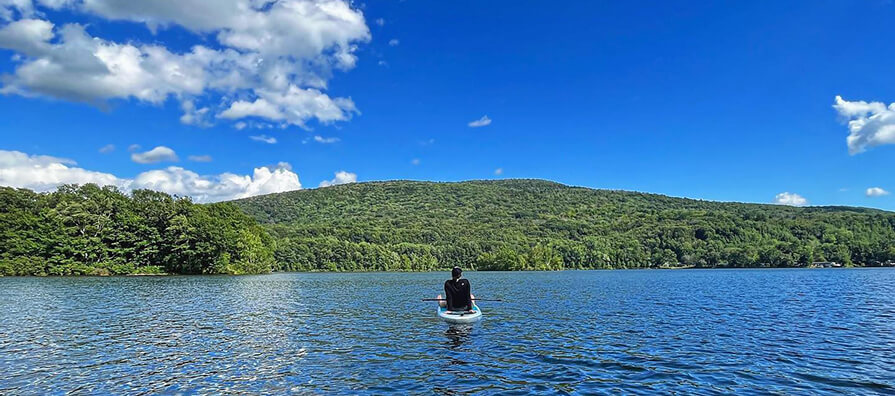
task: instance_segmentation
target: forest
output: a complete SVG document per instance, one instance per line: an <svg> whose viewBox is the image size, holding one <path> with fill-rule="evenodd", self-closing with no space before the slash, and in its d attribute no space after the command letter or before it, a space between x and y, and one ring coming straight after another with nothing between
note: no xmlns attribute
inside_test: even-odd
<svg viewBox="0 0 895 396"><path fill-rule="evenodd" d="M448 269L456 265L476 270L545 270L646 268L805 267L817 262L836 262L846 266L879 266L895 262L895 212L849 207L798 207L704 201L633 192L588 189L539 180L444 182L400 181L358 183L254 197L227 203L200 204L154 191L140 190L126 194L113 187L67 185L50 194L0 187L0 275L261 274L273 271L423 271Z"/></svg>
<svg viewBox="0 0 895 396"><path fill-rule="evenodd" d="M712 202L633 192L588 189L539 180L506 180L445 183L404 181L368 182L254 197L233 202L261 223L276 241L275 257L278 271L419 271L448 269L455 265L481 270L536 270L699 267L805 267L817 262L831 261L847 266L879 266L895 260L895 213L871 209L844 207L793 207L774 205Z"/></svg>
<svg viewBox="0 0 895 396"><path fill-rule="evenodd" d="M39 194L25 189L0 188L0 275L64 275L187 274L241 274L270 272L274 267L274 241L267 232L235 205L227 203L203 205L194 204L188 198L175 198L167 194L146 190L138 190L126 195L113 187L104 187L89 184L81 186L64 185L54 192Z"/></svg>

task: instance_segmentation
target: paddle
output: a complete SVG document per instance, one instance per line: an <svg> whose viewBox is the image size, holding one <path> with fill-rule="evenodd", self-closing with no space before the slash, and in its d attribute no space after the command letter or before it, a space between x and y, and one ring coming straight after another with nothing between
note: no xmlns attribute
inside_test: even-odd
<svg viewBox="0 0 895 396"><path fill-rule="evenodd" d="M471 300L478 301L486 301L501 302L504 300L498 299L485 299L475 298ZM447 299L441 298L442 299L434 298L425 298L427 299L422 299L422 301L447 301Z"/></svg>

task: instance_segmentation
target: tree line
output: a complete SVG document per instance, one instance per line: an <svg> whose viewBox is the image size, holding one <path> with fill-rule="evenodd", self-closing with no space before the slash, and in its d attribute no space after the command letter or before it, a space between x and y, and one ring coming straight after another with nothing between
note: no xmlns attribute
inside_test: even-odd
<svg viewBox="0 0 895 396"><path fill-rule="evenodd" d="M397 181L353 184L255 197L232 202L203 205L145 189L126 194L113 187L67 185L49 193L0 187L0 275L99 275L167 273L180 274L246 274L276 271L427 271L448 269L455 265L480 270L541 270L689 267L803 267L819 261L834 261L844 265L873 266L895 262L895 213L870 209L839 207L797 208L773 205L712 202L630 192L586 189L537 180L511 180L446 183Z"/></svg>
<svg viewBox="0 0 895 396"><path fill-rule="evenodd" d="M50 193L37 193L24 189L0 188L0 275L110 275L133 274L241 274L270 272L274 267L274 241L267 232L235 205L227 203L204 205L195 204L187 198L176 198L164 193L147 190L137 190L128 195L111 186L104 187L88 184L83 186L65 185Z"/></svg>
<svg viewBox="0 0 895 396"><path fill-rule="evenodd" d="M537 180L509 180L447 183L397 181L353 184L255 197L234 202L264 225L277 242L275 253L278 269L297 271L414 271L446 269L456 265L483 270L537 270L688 267L802 267L823 261L833 261L848 266L873 266L895 261L895 213L850 207L816 207L800 208L772 205L710 202L631 192L586 189Z"/></svg>

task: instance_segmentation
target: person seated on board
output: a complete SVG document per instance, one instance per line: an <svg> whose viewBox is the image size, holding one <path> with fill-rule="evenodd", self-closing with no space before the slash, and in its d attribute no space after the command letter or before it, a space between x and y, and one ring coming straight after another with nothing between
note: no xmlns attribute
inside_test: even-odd
<svg viewBox="0 0 895 396"><path fill-rule="evenodd" d="M440 307L446 307L450 311L472 311L474 305L473 301L475 297L471 293L471 289L469 281L462 277L462 270L458 267L452 268L452 279L445 281L444 288L446 296L438 295L439 303Z"/></svg>

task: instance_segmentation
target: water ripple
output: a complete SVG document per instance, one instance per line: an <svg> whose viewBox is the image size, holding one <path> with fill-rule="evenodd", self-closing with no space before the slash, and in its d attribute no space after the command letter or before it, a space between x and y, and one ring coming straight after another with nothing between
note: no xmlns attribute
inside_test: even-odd
<svg viewBox="0 0 895 396"><path fill-rule="evenodd" d="M507 302L482 304L486 319L473 325L449 326L434 318L434 307L418 299L436 294L445 274L283 274L243 277L88 278L0 278L0 394L121 394L224 393L371 394L394 393L429 394L706 394L895 394L895 271L882 269L858 270L815 270L610 271L545 273L470 273L475 293Z"/></svg>

